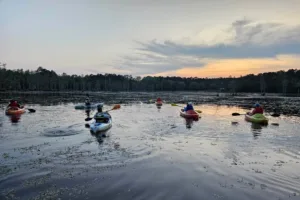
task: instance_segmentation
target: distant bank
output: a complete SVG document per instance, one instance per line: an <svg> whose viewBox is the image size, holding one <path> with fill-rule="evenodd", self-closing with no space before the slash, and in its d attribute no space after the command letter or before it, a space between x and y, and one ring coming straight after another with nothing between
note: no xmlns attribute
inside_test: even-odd
<svg viewBox="0 0 300 200"><path fill-rule="evenodd" d="M63 74L59 75L55 72L39 67L36 71L12 70L2 67L0 70L0 91L34 91L65 92L92 91L96 92L101 91L114 92L121 91L134 92L143 91L152 92L175 91L211 91L221 93L225 92L234 94L241 93L260 93L263 95L266 93L295 94L300 94L300 70L291 69L287 71L270 72L256 75L250 74L242 77L216 78L202 78L192 77L188 78L176 77L153 77L149 76L141 78L128 75L106 74L93 74L84 76Z"/></svg>

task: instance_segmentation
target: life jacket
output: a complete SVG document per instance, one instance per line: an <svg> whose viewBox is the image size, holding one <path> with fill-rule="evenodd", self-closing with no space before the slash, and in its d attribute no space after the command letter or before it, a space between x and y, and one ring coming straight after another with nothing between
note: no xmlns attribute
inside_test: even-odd
<svg viewBox="0 0 300 200"><path fill-rule="evenodd" d="M161 102L162 101L161 98L157 98L157 102Z"/></svg>
<svg viewBox="0 0 300 200"><path fill-rule="evenodd" d="M8 107L19 107L19 104L15 101L14 101L8 105L10 106Z"/></svg>
<svg viewBox="0 0 300 200"><path fill-rule="evenodd" d="M264 112L262 107L257 107L252 111L252 115L257 114L263 114Z"/></svg>
<svg viewBox="0 0 300 200"><path fill-rule="evenodd" d="M107 113L103 112L99 112L95 114L94 119L107 119L112 117Z"/></svg>

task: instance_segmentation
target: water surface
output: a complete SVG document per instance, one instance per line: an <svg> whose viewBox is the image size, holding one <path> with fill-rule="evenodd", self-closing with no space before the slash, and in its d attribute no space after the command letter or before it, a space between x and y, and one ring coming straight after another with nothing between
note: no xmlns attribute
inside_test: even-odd
<svg viewBox="0 0 300 200"><path fill-rule="evenodd" d="M159 109L153 104L136 103L132 104L122 104L120 110L110 111L113 118L113 126L107 138L102 138L96 135L91 135L85 125L86 111L74 110L74 103L43 106L35 104L26 105L36 109L37 113L26 113L14 119L4 115L4 109L1 110L0 121L0 199L131 199L228 199L232 200L251 199L299 199L300 177L300 133L299 117L289 117L271 118L270 125L266 126L258 126L244 121L243 116L230 116L234 112L245 113L245 110L235 107L204 105L196 106L203 112L199 121L195 122L187 121L179 116L179 107L164 105ZM274 127L271 123L279 123Z"/></svg>

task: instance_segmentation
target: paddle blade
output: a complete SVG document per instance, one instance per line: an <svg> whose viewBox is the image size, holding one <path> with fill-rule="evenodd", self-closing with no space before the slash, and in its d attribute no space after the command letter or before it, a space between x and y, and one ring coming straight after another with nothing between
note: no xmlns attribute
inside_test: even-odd
<svg viewBox="0 0 300 200"><path fill-rule="evenodd" d="M270 123L274 126L279 126L279 124L277 123Z"/></svg>
<svg viewBox="0 0 300 200"><path fill-rule="evenodd" d="M274 113L270 115L273 117L279 117L281 115L277 113Z"/></svg>
<svg viewBox="0 0 300 200"><path fill-rule="evenodd" d="M90 128L90 124L85 124L86 129L87 128Z"/></svg>
<svg viewBox="0 0 300 200"><path fill-rule="evenodd" d="M195 112L202 113L202 111L200 110L194 110L197 111Z"/></svg>
<svg viewBox="0 0 300 200"><path fill-rule="evenodd" d="M94 118L86 118L85 121L89 121L93 119Z"/></svg>
<svg viewBox="0 0 300 200"><path fill-rule="evenodd" d="M232 116L240 116L240 114L238 113L232 113Z"/></svg>
<svg viewBox="0 0 300 200"><path fill-rule="evenodd" d="M28 109L28 111L32 113L36 112L36 110L34 109Z"/></svg>
<svg viewBox="0 0 300 200"><path fill-rule="evenodd" d="M113 110L120 109L122 107L118 104L116 105L111 109Z"/></svg>
<svg viewBox="0 0 300 200"><path fill-rule="evenodd" d="M176 104L172 103L171 106L179 106Z"/></svg>

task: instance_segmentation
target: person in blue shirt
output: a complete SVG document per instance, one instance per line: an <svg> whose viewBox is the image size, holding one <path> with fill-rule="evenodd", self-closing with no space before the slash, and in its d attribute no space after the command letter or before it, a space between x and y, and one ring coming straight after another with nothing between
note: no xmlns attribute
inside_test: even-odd
<svg viewBox="0 0 300 200"><path fill-rule="evenodd" d="M190 102L188 103L187 104L187 105L184 109L185 112L190 110L194 110L193 106L191 102Z"/></svg>

